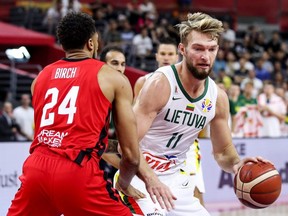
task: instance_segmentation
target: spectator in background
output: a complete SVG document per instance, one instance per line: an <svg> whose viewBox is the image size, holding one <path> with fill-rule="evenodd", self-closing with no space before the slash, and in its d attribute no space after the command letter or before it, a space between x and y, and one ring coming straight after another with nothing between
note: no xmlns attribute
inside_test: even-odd
<svg viewBox="0 0 288 216"><path fill-rule="evenodd" d="M267 80L271 80L272 77L270 72L264 68L264 62L262 58L258 58L256 61L255 68L256 77L263 81Z"/></svg>
<svg viewBox="0 0 288 216"><path fill-rule="evenodd" d="M192 2L192 0L177 0L178 2L180 12L182 12L186 10L189 10L191 6Z"/></svg>
<svg viewBox="0 0 288 216"><path fill-rule="evenodd" d="M216 57L213 67L213 74L216 79L219 75L220 70L226 70L226 65L225 54L223 50L221 49L219 49L219 50Z"/></svg>
<svg viewBox="0 0 288 216"><path fill-rule="evenodd" d="M146 58L150 55L153 48L152 40L151 39L148 35L148 31L146 27L143 27L141 30L140 34L136 34L134 37L132 42L136 60L140 60L140 67L141 69L145 69L146 65L145 64L145 58Z"/></svg>
<svg viewBox="0 0 288 216"><path fill-rule="evenodd" d="M247 105L257 105L257 101L256 97L253 97L254 85L252 81L248 82L244 85L244 89L243 89L241 94L240 94L236 103L236 109L237 113L239 111L241 107L243 107Z"/></svg>
<svg viewBox="0 0 288 216"><path fill-rule="evenodd" d="M253 84L252 97L257 98L259 94L262 90L263 86L263 81L256 77L256 73L254 69L250 70L249 70L247 75L249 75L241 81L241 86L240 84L241 90L245 90L244 89L247 83L252 82Z"/></svg>
<svg viewBox="0 0 288 216"><path fill-rule="evenodd" d="M108 22L108 28L104 31L103 36L104 44L107 45L121 45L122 43L121 33L118 30L118 25L116 21L117 20L111 19Z"/></svg>
<svg viewBox="0 0 288 216"><path fill-rule="evenodd" d="M285 103L286 107L286 112L285 119L286 120L282 121L280 128L281 126L281 135L286 137L288 136L288 98L286 98L286 89L283 87L276 87L275 89L275 93L280 97L282 98Z"/></svg>
<svg viewBox="0 0 288 216"><path fill-rule="evenodd" d="M97 9L96 7L94 11L93 9L93 19L95 20L95 24L96 28L100 35L99 34L100 38L98 39L104 40L100 37L103 37L104 32L107 31L108 26L108 22L105 19L105 13L103 8L101 7L97 7Z"/></svg>
<svg viewBox="0 0 288 216"><path fill-rule="evenodd" d="M260 94L258 98L258 102L261 112L263 119L263 127L261 131L261 136L264 137L278 137L282 136L281 131L281 126L282 122L284 122L287 109L287 107L283 99L275 93L275 89L273 85L270 83L265 83L263 91L264 92Z"/></svg>
<svg viewBox="0 0 288 216"><path fill-rule="evenodd" d="M263 31L259 31L257 36L255 40L255 50L253 56L258 58L262 57L263 53L264 52L266 48L266 43L267 45L266 40L265 33Z"/></svg>
<svg viewBox="0 0 288 216"><path fill-rule="evenodd" d="M143 0L143 2L139 4L138 9L140 13L140 14L149 13L156 15L157 13L156 8L154 4L151 0Z"/></svg>
<svg viewBox="0 0 288 216"><path fill-rule="evenodd" d="M148 0L143 0L142 3L139 4L138 8L139 14L147 20L148 19L152 20L153 21L158 19L158 15L156 7L154 3L152 2L154 1ZM147 23L146 24L148 27Z"/></svg>
<svg viewBox="0 0 288 216"><path fill-rule="evenodd" d="M261 128L263 124L260 112L259 111L257 104L257 99L253 97L253 88L254 90L253 82L247 82L245 85L244 89L242 94L240 94L236 103L236 112L237 112L234 118L234 122L235 122L233 130L233 135L236 137L259 137L260 132L260 128Z"/></svg>
<svg viewBox="0 0 288 216"><path fill-rule="evenodd" d="M219 70L219 74L217 78L217 79L219 83L223 83L225 91L227 91L230 87L232 83L232 81L231 77L227 75L224 69L220 69L222 70Z"/></svg>
<svg viewBox="0 0 288 216"><path fill-rule="evenodd" d="M20 129L19 125L17 125L16 121L13 115L13 107L12 103L8 102L4 102L2 110L2 114L0 116L0 141L16 141L16 134L19 133L20 133Z"/></svg>
<svg viewBox="0 0 288 216"><path fill-rule="evenodd" d="M243 79L247 76L248 72L248 68L246 64L247 61L246 60L244 57L241 57L237 63L236 61L235 68L235 73L233 78L235 83L240 85Z"/></svg>
<svg viewBox="0 0 288 216"><path fill-rule="evenodd" d="M21 132L22 130L22 135L18 133L16 136L18 142L19 141L32 141L34 136L34 110L30 105L31 101L30 96L29 94L24 94L22 95L21 96L21 106L16 107L13 112L15 119L20 128Z"/></svg>
<svg viewBox="0 0 288 216"><path fill-rule="evenodd" d="M178 61L179 55L178 57L177 43L174 39L167 37L169 38L165 38L159 39L159 43L157 47L157 51L155 55L156 60L158 64L158 67L161 67L177 63ZM136 100L144 84L149 77L153 75L150 73L146 75L138 78L134 86L134 101Z"/></svg>
<svg viewBox="0 0 288 216"><path fill-rule="evenodd" d="M58 24L61 18L62 0L54 0L51 7L47 10L45 17L43 21L43 25L47 27L47 33L53 35L57 34L56 33L56 27Z"/></svg>
<svg viewBox="0 0 288 216"><path fill-rule="evenodd" d="M142 27L144 27L144 19L142 15L139 10L139 5L137 0L134 0L127 3L126 6L125 14L136 33L139 33Z"/></svg>
<svg viewBox="0 0 288 216"><path fill-rule="evenodd" d="M135 35L135 32L133 30L131 25L127 19L124 15L120 15L118 19L121 21L122 25L122 31L120 33L122 43L122 47L125 54L127 54L131 53L132 46L132 42Z"/></svg>
<svg viewBox="0 0 288 216"><path fill-rule="evenodd" d="M283 45L283 49L278 50L275 54L273 60L275 63L276 61L280 62L281 68L282 70L286 70L288 67L288 50L285 45L284 47ZM286 51L285 49L286 47Z"/></svg>
<svg viewBox="0 0 288 216"><path fill-rule="evenodd" d="M272 83L274 86L275 87L280 87L284 84L282 83L285 82L285 80L282 73L278 72L275 72L273 75Z"/></svg>
<svg viewBox="0 0 288 216"><path fill-rule="evenodd" d="M56 28L61 18L65 16L69 11L75 11L77 12L81 10L81 3L77 0L53 0L52 5L47 11L45 17L43 21L43 25L47 27L47 30L48 34L55 35L56 35Z"/></svg>
<svg viewBox="0 0 288 216"><path fill-rule="evenodd" d="M262 57L263 63L262 67L266 70L271 73L273 73L274 67L272 61L271 63L271 59L269 53L266 51L265 50L262 54L261 59Z"/></svg>
<svg viewBox="0 0 288 216"><path fill-rule="evenodd" d="M82 6L80 2L77 0L62 0L62 6L61 13L61 17L63 17L68 13L72 11L77 12L81 11Z"/></svg>
<svg viewBox="0 0 288 216"><path fill-rule="evenodd" d="M236 59L236 57L233 51L228 51L226 57L226 74L233 78L235 74L236 66L238 63Z"/></svg>
<svg viewBox="0 0 288 216"><path fill-rule="evenodd" d="M282 64L282 62L278 60L276 60L276 62L275 60L273 64L274 70L272 72L274 76L276 73L281 73L285 79L286 78L288 78L286 74L286 69L285 71L285 69L283 69ZM286 77L284 76L286 75Z"/></svg>
<svg viewBox="0 0 288 216"><path fill-rule="evenodd" d="M235 31L231 28L230 29L230 25L229 22L225 21L223 21L223 25L224 31L222 34L221 39L226 41L230 44L228 46L231 48L233 48L235 44L236 39L236 35Z"/></svg>
<svg viewBox="0 0 288 216"><path fill-rule="evenodd" d="M104 7L105 15L105 19L109 21L109 20L113 19L111 20L116 20L118 19L118 15L117 10L115 10L112 4L107 3L107 5L106 3Z"/></svg>
<svg viewBox="0 0 288 216"><path fill-rule="evenodd" d="M272 35L272 37L268 42L266 48L266 49L271 57L273 58L274 57L276 52L281 49L282 40L280 35L278 31L274 31Z"/></svg>
<svg viewBox="0 0 288 216"><path fill-rule="evenodd" d="M229 102L229 108L230 114L229 125L231 129L231 131L234 131L235 123L235 116L237 112L236 111L236 105L238 98L240 94L240 86L235 84L232 84L230 88L227 91Z"/></svg>

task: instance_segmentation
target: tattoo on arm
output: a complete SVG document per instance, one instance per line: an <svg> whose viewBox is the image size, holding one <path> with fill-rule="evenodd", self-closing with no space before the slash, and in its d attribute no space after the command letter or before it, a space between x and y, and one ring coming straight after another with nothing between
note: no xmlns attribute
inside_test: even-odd
<svg viewBox="0 0 288 216"><path fill-rule="evenodd" d="M117 150L118 144L118 140L114 140L110 139L108 141L108 147L106 149L105 153L118 153L118 148Z"/></svg>

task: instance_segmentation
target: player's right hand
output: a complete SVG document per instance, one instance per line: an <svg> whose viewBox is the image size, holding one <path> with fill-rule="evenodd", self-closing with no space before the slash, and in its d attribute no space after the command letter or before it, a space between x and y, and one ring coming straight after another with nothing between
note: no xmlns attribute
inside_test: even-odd
<svg viewBox="0 0 288 216"><path fill-rule="evenodd" d="M169 211L175 207L174 204L174 200L178 200L177 199L172 193L169 187L164 184L156 177L157 178L150 178L148 182L146 182L146 189L150 195L151 198L154 203L156 203L156 199L160 205L162 209L166 208Z"/></svg>

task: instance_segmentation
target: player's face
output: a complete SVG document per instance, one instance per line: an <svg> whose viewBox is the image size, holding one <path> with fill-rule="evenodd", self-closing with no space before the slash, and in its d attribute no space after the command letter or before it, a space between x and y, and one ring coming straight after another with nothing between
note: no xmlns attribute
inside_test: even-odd
<svg viewBox="0 0 288 216"><path fill-rule="evenodd" d="M158 48L158 50L156 54L156 60L158 63L158 67L163 67L161 66L169 65L177 63L178 59L177 48L175 45L171 44L160 44Z"/></svg>
<svg viewBox="0 0 288 216"><path fill-rule="evenodd" d="M106 63L113 68L118 71L124 74L126 64L125 60L125 56L120 52L116 51L111 51L106 54Z"/></svg>
<svg viewBox="0 0 288 216"><path fill-rule="evenodd" d="M192 31L187 37L188 43L186 47L184 44L180 43L179 48L180 51L183 56L183 62L186 63L186 66L190 73L196 78L200 80L203 80L207 78L211 72L213 64L215 60L217 53L219 47L217 43L217 39L212 39L210 35L201 33L196 31Z"/></svg>

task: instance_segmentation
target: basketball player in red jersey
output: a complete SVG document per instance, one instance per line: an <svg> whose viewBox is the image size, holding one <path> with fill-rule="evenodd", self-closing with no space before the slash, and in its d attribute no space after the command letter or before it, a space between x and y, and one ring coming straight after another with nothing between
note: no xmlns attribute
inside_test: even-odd
<svg viewBox="0 0 288 216"><path fill-rule="evenodd" d="M58 216L62 214L66 216L132 215L127 207L123 205L116 190L112 188L111 182L104 180L104 171L99 168L99 161L107 146L107 133L109 122L110 111L113 110L115 124L122 151L122 157L120 165L120 175L116 187L127 194L131 180L138 170L139 162L139 151L136 128L136 123L132 108L132 90L127 78L112 68L95 59L98 46L98 37L93 19L85 13L70 13L60 21L57 31L58 38L66 54L65 58L45 67L32 84L33 104L35 111L35 137L30 148L30 155L26 160L23 166L23 173L20 178L21 185L8 211L8 216Z"/></svg>

